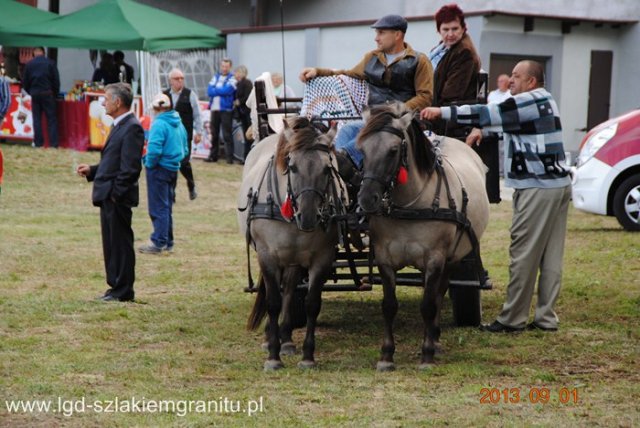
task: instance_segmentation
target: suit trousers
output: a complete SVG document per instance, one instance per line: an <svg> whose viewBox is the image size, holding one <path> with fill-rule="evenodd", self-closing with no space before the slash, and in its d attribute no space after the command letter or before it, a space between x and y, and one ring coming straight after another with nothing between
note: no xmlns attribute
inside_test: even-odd
<svg viewBox="0 0 640 428"><path fill-rule="evenodd" d="M558 320L554 308L561 286L563 260L568 208L571 192L570 186L559 188L545 189L539 188L517 189L513 195L513 219L511 228L510 263L510 278L507 288L507 297L500 314L496 319L502 324L517 328L524 327L527 322L537 279L538 285L537 301L534 318L535 324L548 328L557 328Z"/></svg>
<svg viewBox="0 0 640 428"><path fill-rule="evenodd" d="M211 144L212 144L209 157L212 160L217 161L219 156L220 142L220 130L222 130L223 141L226 159L228 163L232 163L233 159L234 151L232 133L232 111L219 111L215 110L211 112L210 124L211 128Z"/></svg>
<svg viewBox="0 0 640 428"><path fill-rule="evenodd" d="M42 147L44 144L44 138L42 126L42 114L44 113L47 119L47 124L50 147L58 148L58 131L56 109L56 101L53 95L49 93L44 94L32 94L32 111L34 134L34 143L36 147Z"/></svg>
<svg viewBox="0 0 640 428"><path fill-rule="evenodd" d="M110 200L104 200L101 205L100 214L103 249L107 283L112 289L107 293L117 298L126 300L134 298L135 265L134 236L131 225L132 219L132 211L131 207L115 203Z"/></svg>
<svg viewBox="0 0 640 428"><path fill-rule="evenodd" d="M181 162L179 171L186 180L187 182L188 190L191 191L195 188L195 183L192 166L190 162L190 152ZM177 179L176 182L177 185Z"/></svg>

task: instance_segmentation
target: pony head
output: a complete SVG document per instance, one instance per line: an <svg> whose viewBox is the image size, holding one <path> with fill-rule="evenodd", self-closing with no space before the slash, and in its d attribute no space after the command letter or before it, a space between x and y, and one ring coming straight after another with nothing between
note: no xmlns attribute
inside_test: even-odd
<svg viewBox="0 0 640 428"><path fill-rule="evenodd" d="M330 130L327 134L320 133L314 125L306 119L297 117L286 122L276 150L276 163L279 172L287 177L287 192L282 207L282 213L284 217L294 217L298 228L302 231L314 231L322 219L327 199L333 197L330 193L331 185L337 177L334 155L333 140L335 133L335 129Z"/></svg>
<svg viewBox="0 0 640 428"><path fill-rule="evenodd" d="M432 173L435 160L435 153L430 142L423 134L418 123L414 118L414 113L406 108L402 102L374 107L363 114L365 125L359 134L357 143L364 156L363 169L363 181L358 196L358 201L362 209L368 213L379 212L383 201L396 185L411 185L409 170L414 168L418 177Z"/></svg>

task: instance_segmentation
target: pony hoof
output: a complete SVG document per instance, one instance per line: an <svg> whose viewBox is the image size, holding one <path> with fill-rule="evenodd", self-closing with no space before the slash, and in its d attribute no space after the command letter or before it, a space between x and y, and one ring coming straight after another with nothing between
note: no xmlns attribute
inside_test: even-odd
<svg viewBox="0 0 640 428"><path fill-rule="evenodd" d="M286 342L281 345L280 355L285 355L287 356L294 355L296 351L296 347L294 343L292 342Z"/></svg>
<svg viewBox="0 0 640 428"><path fill-rule="evenodd" d="M279 360L266 360L264 364L264 371L266 372L271 371L275 371L283 368L284 367L283 363Z"/></svg>
<svg viewBox="0 0 640 428"><path fill-rule="evenodd" d="M377 371L382 372L386 372L395 370L395 366L394 362L384 361L378 361L376 367Z"/></svg>
<svg viewBox="0 0 640 428"><path fill-rule="evenodd" d="M298 363L298 367L301 369L312 369L316 367L316 362L314 361L307 360L303 360Z"/></svg>
<svg viewBox="0 0 640 428"><path fill-rule="evenodd" d="M435 368L437 364L433 363L422 363L418 366L419 370L428 371L429 371Z"/></svg>

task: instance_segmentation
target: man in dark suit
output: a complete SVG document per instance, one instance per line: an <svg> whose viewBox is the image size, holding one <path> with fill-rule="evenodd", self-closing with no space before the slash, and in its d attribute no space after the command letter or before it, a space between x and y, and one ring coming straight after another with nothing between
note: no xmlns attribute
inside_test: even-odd
<svg viewBox="0 0 640 428"><path fill-rule="evenodd" d="M131 225L132 215L132 207L138 206L139 198L138 181L141 170L141 160L144 141L144 130L130 110L133 98L131 87L123 82L107 85L105 93L105 105L106 113L114 118L113 127L102 151L100 163L92 166L85 164L78 165L77 174L93 182L92 203L100 208L101 225L104 259L107 283L111 287L100 299L104 301L132 301L134 297L133 285L135 278L135 254L133 245L134 237Z"/></svg>
<svg viewBox="0 0 640 428"><path fill-rule="evenodd" d="M44 139L42 127L42 113L46 115L48 128L48 132L50 147L58 148L58 132L56 112L56 98L60 89L60 83L58 70L54 62L44 56L44 47L36 47L34 50L34 58L26 64L23 77L23 88L32 97L33 128L34 126L34 147L42 147L44 144Z"/></svg>

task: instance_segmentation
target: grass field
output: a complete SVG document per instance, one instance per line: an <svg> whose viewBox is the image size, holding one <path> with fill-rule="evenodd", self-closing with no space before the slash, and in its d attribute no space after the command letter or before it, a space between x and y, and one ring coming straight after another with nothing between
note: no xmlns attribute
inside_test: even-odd
<svg viewBox="0 0 640 428"><path fill-rule="evenodd" d="M98 303L94 299L105 291L98 211L90 202L91 185L73 174L74 164L98 162L99 154L56 150L42 150L4 144L5 178L0 201L0 426L442 426L587 426L620 427L640 426L640 235L623 232L614 219L584 214L570 209L563 289L556 309L562 322L558 333L527 332L514 335L491 335L472 328L454 328L448 299L444 310L443 348L435 369L418 371L422 324L418 309L420 290L400 287L395 373L375 372L382 334L381 289L360 293L325 293L317 337L317 369L304 372L295 366L301 355L284 357L285 369L274 373L263 373L262 335L244 328L253 297L241 291L246 284L245 247L236 225L236 194L242 167L193 161L200 197L189 202L184 181L181 177L174 213L176 248L170 256L137 255L136 303ZM482 240L483 256L496 286L483 294L484 321L492 321L502 305L507 277L511 203L492 205L490 226ZM146 182L141 178L141 206L133 211L136 247L146 242L152 227L146 209ZM40 405L51 401L50 411L9 411L7 405L13 400L39 400ZM300 345L303 334L297 329L293 339ZM210 412L200 407L207 401Z"/></svg>

